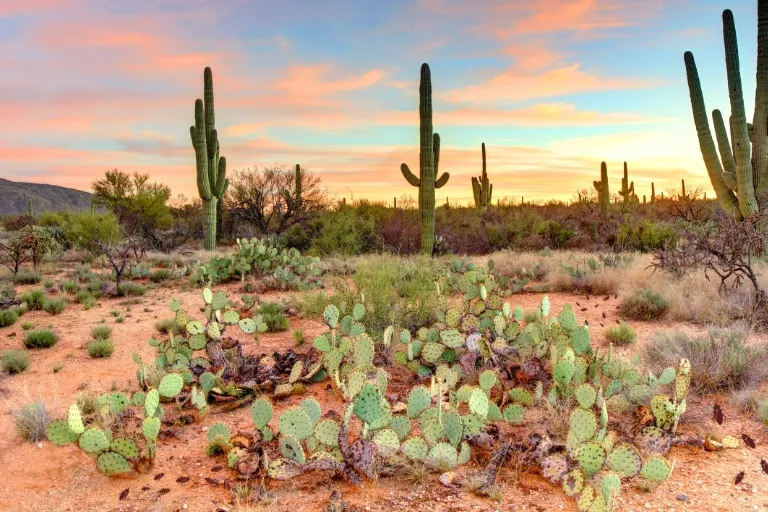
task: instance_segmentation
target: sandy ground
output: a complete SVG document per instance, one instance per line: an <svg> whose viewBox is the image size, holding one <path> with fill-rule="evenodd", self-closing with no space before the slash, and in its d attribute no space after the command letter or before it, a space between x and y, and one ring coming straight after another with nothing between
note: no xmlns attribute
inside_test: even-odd
<svg viewBox="0 0 768 512"><path fill-rule="evenodd" d="M386 511L406 508L415 511L528 511L575 510L575 505L561 490L545 481L534 468L505 467L497 480L504 492L499 502L440 485L437 475L429 475L416 484L404 476L384 477L357 488L317 472L288 482L267 482L268 495L259 502L240 507L223 486L213 485L205 478L223 480L231 476L224 460L205 456L207 427L222 420L234 431L253 429L249 408L207 417L202 422L172 429L175 436L159 444L156 463L151 473L128 479L107 478L99 473L93 460L75 446L57 447L46 441L35 445L17 437L9 411L31 400L43 400L54 416L61 415L82 391L135 390L135 366L130 357L135 350L147 361L153 358L147 339L159 335L154 328L155 321L171 316L166 306L171 298L179 298L188 312L196 313L201 302L200 292L163 286L152 291L137 304L126 305L124 299L102 299L90 312L73 303L57 317L44 312L29 312L21 319L42 326L52 325L62 338L53 348L32 351L30 368L21 374L0 378L0 396L4 409L0 419L0 462L4 475L0 490L0 511L211 511L225 510L323 511L333 490L340 491L350 510ZM757 450L741 449L709 454L693 448L674 448L670 455L677 463L671 479L651 494L623 485L619 509L627 511L725 511L768 510L768 476L760 472L760 458L768 458L768 430L755 419L741 415L721 398L728 420L722 428L709 419L713 401L711 397L690 403L682 431L748 434L757 441ZM554 313L565 303L572 304L578 317L589 321L595 344L607 346L600 323L607 327L615 323L617 300L549 293ZM259 343L249 342L245 351L256 354L293 348L292 329L303 328L308 342L297 352L307 351L313 338L324 329L321 321L292 317L289 331L262 335ZM103 319L114 328L115 353L108 359L90 359L85 349L92 327ZM693 332L701 329L685 324L631 322L638 334L638 341L633 347L617 349L618 353L634 351L660 330L681 329ZM21 321L0 330L0 351L23 348ZM308 395L316 397L325 409L341 402L329 394L325 382L308 387ZM529 310L539 305L542 295L525 294L514 296L509 302ZM280 411L303 400L303 396L276 403L275 421ZM116 323L109 311L118 310L126 317L123 324ZM242 295L238 285L223 286L234 298ZM738 472L745 471L744 483L734 485L733 480ZM476 469L487 460L470 462L468 470ZM65 365L58 373L51 372L56 363ZM267 294L261 299L276 300L278 294Z"/></svg>

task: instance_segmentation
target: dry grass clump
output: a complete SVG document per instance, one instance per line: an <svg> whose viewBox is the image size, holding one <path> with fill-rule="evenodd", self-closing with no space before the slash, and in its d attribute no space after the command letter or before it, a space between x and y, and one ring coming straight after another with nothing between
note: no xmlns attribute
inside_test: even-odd
<svg viewBox="0 0 768 512"><path fill-rule="evenodd" d="M622 298L619 307L619 311L622 317L634 320L641 320L645 321L658 320L664 317L669 310L670 305L664 296L653 290L646 288L638 288L630 296Z"/></svg>

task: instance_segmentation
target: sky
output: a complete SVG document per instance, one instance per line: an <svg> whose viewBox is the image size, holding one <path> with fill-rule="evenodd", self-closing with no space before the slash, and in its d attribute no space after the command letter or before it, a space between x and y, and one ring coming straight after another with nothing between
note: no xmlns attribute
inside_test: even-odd
<svg viewBox="0 0 768 512"><path fill-rule="evenodd" d="M600 161L607 161L612 193L619 188L625 160L639 196L649 195L652 181L658 192L678 189L683 178L687 187L701 186L713 194L700 153L692 117L683 59L685 50L693 51L702 81L707 108L729 111L722 38L722 10L729 7L735 15L748 117L754 105L756 46L756 0L132 0L0 0L0 177L90 190L91 183L110 169L145 173L189 198L197 197L194 154L188 128L194 121L194 101L203 95L203 68L211 66L221 154L227 157L228 172L256 167L299 164L319 176L332 198L385 200L418 194L399 173L402 162L418 173L419 147L418 86L421 63L428 62L432 73L434 125L441 138L440 170L452 174L447 185L437 191L438 200L466 204L472 197L470 178L481 172L481 142L486 144L488 173L497 200L569 200L599 177Z"/></svg>

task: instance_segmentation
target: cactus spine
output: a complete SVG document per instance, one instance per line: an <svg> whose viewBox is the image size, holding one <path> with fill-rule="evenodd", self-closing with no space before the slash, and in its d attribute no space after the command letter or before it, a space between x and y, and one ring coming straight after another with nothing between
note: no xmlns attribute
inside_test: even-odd
<svg viewBox="0 0 768 512"><path fill-rule="evenodd" d="M633 198L635 192L634 187L634 182L630 182L628 176L628 171L627 162L624 162L624 169L622 181L622 188L619 193L623 198L625 204L629 203Z"/></svg>
<svg viewBox="0 0 768 512"><path fill-rule="evenodd" d="M432 111L432 92L430 68L425 62L421 68L420 91L420 174L417 178L404 162L401 166L401 172L410 185L420 188L418 201L420 213L422 253L432 256L434 247L435 215L435 189L440 188L446 184L449 178L449 174L445 173L437 180L439 158L440 138L437 132L433 134Z"/></svg>
<svg viewBox="0 0 768 512"><path fill-rule="evenodd" d="M204 216L204 249L211 251L216 249L216 243L217 220L219 209L219 203L227 191L229 182L226 178L226 158L219 155L219 144L215 127L215 120L212 77L211 69L207 66L204 71L204 100L199 99L195 100L195 125L190 127L191 137L196 156L197 186L200 197L203 203Z"/></svg>
<svg viewBox="0 0 768 512"><path fill-rule="evenodd" d="M489 181L486 170L486 155L485 144L482 142L482 172L481 176L471 178L475 204L476 207L483 210L491 206L493 185Z"/></svg>
<svg viewBox="0 0 768 512"><path fill-rule="evenodd" d="M601 209L604 213L608 212L610 201L609 185L608 181L607 166L606 162L601 162L601 181L594 181L593 184L598 193L598 199Z"/></svg>
<svg viewBox="0 0 768 512"><path fill-rule="evenodd" d="M722 208L738 220L752 215L759 210L755 192L768 186L768 4L762 0L758 0L758 13L757 86L755 96L755 107L752 124L747 123L739 66L738 46L733 15L730 10L723 11L723 32L730 103L732 116L730 117L731 139L730 144L721 112L715 109L712 114L720 155L715 147L708 121L699 77L692 52L685 52L684 59L694 120L705 165L718 200ZM750 159L750 138L752 142Z"/></svg>

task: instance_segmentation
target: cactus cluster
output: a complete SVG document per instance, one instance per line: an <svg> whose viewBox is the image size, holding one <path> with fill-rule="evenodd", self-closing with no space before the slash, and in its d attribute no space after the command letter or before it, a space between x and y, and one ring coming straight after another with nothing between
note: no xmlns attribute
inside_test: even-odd
<svg viewBox="0 0 768 512"><path fill-rule="evenodd" d="M167 374L159 381L158 386L147 391L139 391L129 396L119 392L100 395L95 401L95 410L87 421L77 403L70 404L66 418L53 421L47 425L47 439L59 447L76 443L81 449L96 459L97 468L106 476L113 476L148 472L154 461L163 410L160 406L161 398L174 399L180 392L183 385L183 378L177 374ZM129 414L142 418L138 432L131 432L116 427L116 419Z"/></svg>
<svg viewBox="0 0 768 512"><path fill-rule="evenodd" d="M247 276L252 274L269 277L275 280L279 287L286 289L309 289L319 285L318 278L322 272L315 266L319 261L318 257L302 256L296 248L279 248L273 238L261 239L254 238L249 240L245 239L236 239L237 251L226 257L214 257L205 265L198 266L193 274L191 281L195 283L211 284L223 282L239 277L243 282Z"/></svg>
<svg viewBox="0 0 768 512"><path fill-rule="evenodd" d="M726 9L722 15L726 66L731 112L729 120L730 139L722 113L716 109L711 112L717 144L717 148L709 125L701 84L693 54L689 51L685 52L684 59L694 121L704 162L719 203L723 210L738 220L754 215L759 209L756 193L768 188L768 8L763 1L758 1L758 16L757 83L752 124L747 121L740 71L738 47L733 13Z"/></svg>

